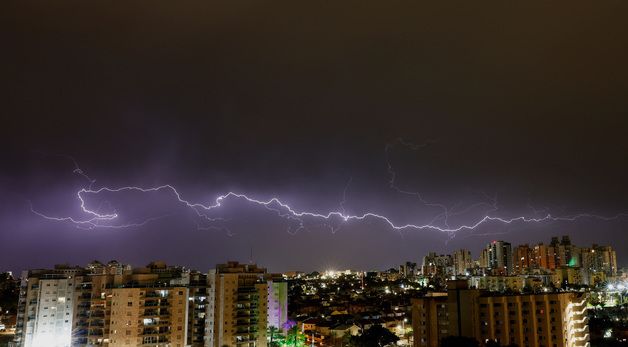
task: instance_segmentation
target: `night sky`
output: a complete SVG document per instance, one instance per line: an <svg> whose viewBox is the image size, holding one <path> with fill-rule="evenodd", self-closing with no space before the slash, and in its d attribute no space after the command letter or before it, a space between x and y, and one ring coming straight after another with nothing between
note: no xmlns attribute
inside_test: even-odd
<svg viewBox="0 0 628 347"><path fill-rule="evenodd" d="M155 259L205 270L227 260L255 261L274 270L385 269L407 260L419 262L426 251L448 252L464 246L476 256L484 243L497 238L517 243L549 242L550 236L568 234L577 245L612 244L617 250L620 265L628 265L628 209L628 1L551 2L463 1L432 3L389 1L262 2L258 1L159 2L2 2L0 12L0 271L114 259L140 266ZM582 213L618 218L582 218L572 221L489 223L453 234L427 229L396 230L377 218L346 222L305 217L303 230L297 221L241 199L226 199L209 217L223 219L211 223L177 200L172 191L103 193L87 196L85 205L98 213L119 215L106 226L151 221L139 227L82 229L68 221L50 221L30 211L82 220L91 217L81 212L77 191L90 185L86 176L96 180L91 188L134 186L147 188L171 183L185 200L211 205L218 195L233 191L264 201L276 196L298 211L382 214L397 224L431 224L442 228L472 224L484 217L567 217ZM445 205L452 214L446 222L438 205Z"/></svg>

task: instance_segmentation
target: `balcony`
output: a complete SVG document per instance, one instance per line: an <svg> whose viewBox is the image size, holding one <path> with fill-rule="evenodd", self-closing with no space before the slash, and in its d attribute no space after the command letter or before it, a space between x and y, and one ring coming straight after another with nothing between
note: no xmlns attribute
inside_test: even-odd
<svg viewBox="0 0 628 347"><path fill-rule="evenodd" d="M154 317L166 317L170 316L170 312L167 310L163 310L151 309L149 310L145 310L142 316L143 317L147 318Z"/></svg>
<svg viewBox="0 0 628 347"><path fill-rule="evenodd" d="M90 329L89 334L89 336L95 336L99 337L104 335L102 329Z"/></svg>
<svg viewBox="0 0 628 347"><path fill-rule="evenodd" d="M152 335L165 335L170 334L170 328L165 328L163 327L158 329L154 328L148 328L143 330L141 335L145 336Z"/></svg>
<svg viewBox="0 0 628 347"><path fill-rule="evenodd" d="M86 345L88 343L88 339L84 337L74 338L74 344L79 345Z"/></svg>
<svg viewBox="0 0 628 347"><path fill-rule="evenodd" d="M158 311L159 310L153 309L149 310L145 310L142 316L145 317L155 317L160 315Z"/></svg>
<svg viewBox="0 0 628 347"><path fill-rule="evenodd" d="M153 347L157 344L166 344L169 342L167 338L163 337L155 340L147 341L143 342L140 346L145 347Z"/></svg>
<svg viewBox="0 0 628 347"><path fill-rule="evenodd" d="M257 332L257 328L255 327L243 328L239 327L236 329L236 333L241 334L246 334L255 333Z"/></svg>
<svg viewBox="0 0 628 347"><path fill-rule="evenodd" d="M256 293L258 292L256 288L254 287L239 287L237 290L238 293Z"/></svg>
<svg viewBox="0 0 628 347"><path fill-rule="evenodd" d="M160 293L156 292L148 292L143 296L146 298L163 298L168 296L166 295L161 295Z"/></svg>
<svg viewBox="0 0 628 347"><path fill-rule="evenodd" d="M73 336L82 337L87 336L88 334L88 330L86 329L80 329L73 332Z"/></svg>
<svg viewBox="0 0 628 347"><path fill-rule="evenodd" d="M156 329L144 329L141 335L145 336L152 335L159 335L159 331Z"/></svg>
<svg viewBox="0 0 628 347"><path fill-rule="evenodd" d="M90 323L89 326L91 327L95 327L104 328L105 326L105 322L101 320L102 321L95 321Z"/></svg>
<svg viewBox="0 0 628 347"><path fill-rule="evenodd" d="M144 302L144 307L153 307L160 306L164 307L166 306L170 306L170 303L166 300L164 299L160 300L154 299L152 300L148 300Z"/></svg>

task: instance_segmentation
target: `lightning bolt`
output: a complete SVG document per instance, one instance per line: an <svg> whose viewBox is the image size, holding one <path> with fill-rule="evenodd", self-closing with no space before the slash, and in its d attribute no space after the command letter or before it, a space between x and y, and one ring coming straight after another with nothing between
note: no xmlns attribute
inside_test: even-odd
<svg viewBox="0 0 628 347"><path fill-rule="evenodd" d="M340 206L342 214L346 214L345 206L344 206L347 202L347 192L352 182L353 178L354 177L350 177L348 181L343 190L342 199L340 203Z"/></svg>
<svg viewBox="0 0 628 347"><path fill-rule="evenodd" d="M437 208L442 211L428 224L434 224L438 219L445 218L444 222L446 227L449 227L448 223L449 209L444 204L429 202L424 198L422 194L418 192L405 190L399 187L396 182L397 174L392 165L389 152L397 145L401 145L415 151L427 147L430 143L420 144L416 144L406 141L399 137L395 142L387 144L385 147L385 154L387 165L387 171L389 175L389 180L388 184L391 189L401 194L408 195L417 198L423 205Z"/></svg>
<svg viewBox="0 0 628 347"><path fill-rule="evenodd" d="M497 199L487 196L491 203L480 203L469 206L461 210L455 210L457 206L451 209L442 204L429 202L424 199L421 194L400 189L395 182L396 174L389 160L388 169L390 176L389 186L400 193L415 196L426 205L436 207L443 211L440 215L445 217L445 225L435 225L434 220L425 224L397 224L387 216L374 212L367 212L360 214L349 214L345 209L347 191L352 179L347 184L343 192L343 199L340 204L340 210L336 211L320 212L303 210L299 210L282 201L277 197L272 197L266 200L253 197L246 194L235 192L228 192L217 197L211 202L205 204L184 199L182 195L174 186L168 184L153 187L126 186L114 188L109 187L93 188L95 182L81 169L73 158L67 157L72 159L75 166L74 173L86 179L89 183L89 187L80 189L76 194L80 209L85 218L63 217L52 216L36 210L31 203L31 211L42 218L53 221L71 223L81 228L91 229L96 228L109 228L118 229L142 226L170 215L163 215L136 222L121 224L116 223L120 218L120 214L116 211L103 213L88 207L86 200L87 196L105 193L119 193L132 192L147 193L168 192L180 204L192 210L200 217L209 222L220 222L226 220L221 218L213 218L208 215L218 209L228 200L241 200L264 208L275 213L280 217L297 222L296 229L289 228L289 233L294 234L306 227L306 219L315 219L327 224L372 220L379 221L396 231L409 230L430 230L444 233L452 237L462 231L471 231L485 224L493 222L507 225L515 223L537 223L557 221L567 221L571 222L585 218L609 221L628 216L628 213L621 213L611 216L606 216L584 213L567 216L555 216L549 213L539 217L520 216L509 218L493 216L488 213L474 222L451 227L447 223L447 218L453 215L462 214L478 206L488 204L491 208L490 212L497 211ZM229 230L223 227L203 226L199 224L199 229L225 229L231 234ZM392 147L387 146L386 153ZM410 145L405 142L399 142L405 145Z"/></svg>
<svg viewBox="0 0 628 347"><path fill-rule="evenodd" d="M342 222L359 221L371 218L379 220L396 230L413 229L427 229L452 234L465 230L472 230L488 222L499 222L505 224L511 224L516 222L537 223L548 221L574 221L581 218L594 218L609 221L628 215L623 213L608 217L591 214L579 214L571 216L553 216L549 214L539 218L520 216L512 218L506 218L490 216L485 216L472 224L465 224L455 227L441 227L430 224L397 224L387 217L377 213L371 212L355 215L347 214L340 211L334 211L323 213L296 210L276 197L265 200L256 199L240 193L231 192L218 196L211 204L205 204L184 200L176 188L170 185L163 185L156 187L145 188L134 186L128 186L116 188L103 187L95 190L86 188L79 190L76 195L82 211L88 218L82 220L71 217L59 217L49 216L32 209L34 213L49 220L70 222L79 225L99 227L121 228L145 225L149 220L139 223L120 225L103 224L103 222L110 222L115 220L119 217L118 213L98 213L87 208L84 196L88 194L96 195L103 192L116 193L131 191L146 193L169 190L177 201L195 211L200 216L207 217L205 213L218 208L228 199L240 199L263 207L278 212L280 217L292 218L303 223L303 218L308 217L327 220L328 221L336 218Z"/></svg>
<svg viewBox="0 0 628 347"><path fill-rule="evenodd" d="M486 216L498 210L497 201L497 197L491 197L487 194L483 192L479 192L487 201L472 204L459 210L461 201L450 208L444 204L426 200L420 192L407 190L400 187L397 182L397 174L392 164L389 152L397 146L402 146L412 151L418 151L432 144L432 141L420 144L416 144L412 142L407 141L402 138L397 138L396 140L386 145L384 150L389 178L388 184L389 188L401 194L410 196L416 198L425 206L437 208L440 212L427 224L433 225L442 219L445 229L451 229L449 223L449 218L462 215L472 210L485 205L489 208L483 212ZM450 233L450 238L454 237L455 233Z"/></svg>

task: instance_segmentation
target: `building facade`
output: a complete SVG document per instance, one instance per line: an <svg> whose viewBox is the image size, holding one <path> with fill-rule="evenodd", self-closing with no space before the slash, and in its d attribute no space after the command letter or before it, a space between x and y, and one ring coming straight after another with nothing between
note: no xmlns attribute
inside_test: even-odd
<svg viewBox="0 0 628 347"><path fill-rule="evenodd" d="M288 320L288 283L284 281L270 280L272 281L267 281L268 292L267 299L268 315L267 313L268 321L267 326L276 328L281 330L286 331L286 323Z"/></svg>
<svg viewBox="0 0 628 347"><path fill-rule="evenodd" d="M512 255L512 251L511 244L507 242L503 241L494 241L487 246L488 260L488 266L492 271L495 274L507 275L513 273Z"/></svg>
<svg viewBox="0 0 628 347"><path fill-rule="evenodd" d="M137 287L135 288L114 288L112 292L109 344L111 347L158 346L181 347L186 346L187 337L188 299L189 295L188 288L184 287Z"/></svg>
<svg viewBox="0 0 628 347"><path fill-rule="evenodd" d="M449 281L447 293L420 298L412 300L414 347L438 346L442 338L449 336L462 336L474 338L484 344L492 340L502 345L513 344L523 347L587 347L589 338L586 311L586 302L584 294L579 292L567 292L507 295L484 292L477 289L469 289L466 281Z"/></svg>
<svg viewBox="0 0 628 347"><path fill-rule="evenodd" d="M18 347L71 347L72 341L73 321L75 301L75 289L77 280L78 268L58 268L51 270L37 270L25 271L22 275L16 325L16 334L12 345Z"/></svg>
<svg viewBox="0 0 628 347"><path fill-rule="evenodd" d="M469 269L473 268L473 260L470 251L465 249L461 249L454 252L453 257L454 275L464 276L469 274Z"/></svg>
<svg viewBox="0 0 628 347"><path fill-rule="evenodd" d="M267 273L265 268L260 268L253 264L241 264L237 262L231 262L219 265L208 273L208 301L206 327L207 341L206 346L215 347L229 346L236 347L267 347L267 329L270 324L279 324L278 328L283 326L284 313L287 309L287 286L280 284L275 285L274 276Z"/></svg>
<svg viewBox="0 0 628 347"><path fill-rule="evenodd" d="M152 347L251 346L266 346L267 326L283 329L287 320L287 305L288 287L282 276L267 274L265 269L252 265L243 265L233 262L219 266L207 274L185 270L179 267L171 267L162 262L153 262L146 267L133 269L115 262L105 265L96 261L85 268L60 267L49 270L32 270L23 274L22 278L15 337L11 347L66 347L97 346L125 347L138 346Z"/></svg>

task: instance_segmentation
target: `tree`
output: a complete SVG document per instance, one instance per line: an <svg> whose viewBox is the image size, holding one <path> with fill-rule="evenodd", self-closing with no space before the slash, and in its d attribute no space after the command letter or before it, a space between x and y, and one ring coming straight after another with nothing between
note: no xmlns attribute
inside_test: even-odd
<svg viewBox="0 0 628 347"><path fill-rule="evenodd" d="M374 325L366 330L362 335L358 336L354 336L351 340L353 346L362 347L380 347L395 343L400 339L396 335L380 325Z"/></svg>
<svg viewBox="0 0 628 347"><path fill-rule="evenodd" d="M285 345L295 347L304 347L306 339L304 335L299 331L297 326L296 325L294 326L288 330L287 335L285 339Z"/></svg>
<svg viewBox="0 0 628 347"><path fill-rule="evenodd" d="M408 343L410 341L410 337L414 336L413 335L413 331L411 329L407 329L404 333L404 337Z"/></svg>
<svg viewBox="0 0 628 347"><path fill-rule="evenodd" d="M274 326L270 326L269 328L268 326L269 346L272 347L277 347L281 345L285 340L285 336L282 335L280 329Z"/></svg>
<svg viewBox="0 0 628 347"><path fill-rule="evenodd" d="M348 331L344 333L344 334L341 341L342 341L341 345L346 346L351 346L352 344L352 339L353 337L349 331Z"/></svg>

